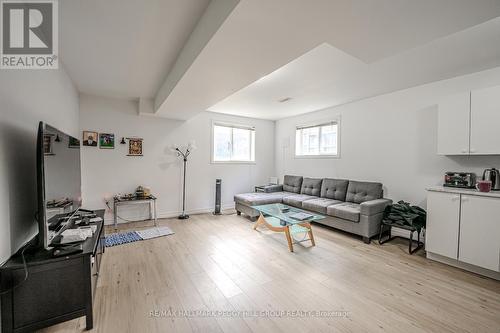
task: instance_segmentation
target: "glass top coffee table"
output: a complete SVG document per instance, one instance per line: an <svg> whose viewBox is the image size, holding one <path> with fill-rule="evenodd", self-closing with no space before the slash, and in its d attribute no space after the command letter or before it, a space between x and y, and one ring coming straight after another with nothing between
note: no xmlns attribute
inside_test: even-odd
<svg viewBox="0 0 500 333"><path fill-rule="evenodd" d="M293 246L292 235L300 233L307 233L310 238L294 242L296 243L306 241L311 241L312 246L315 246L312 228L310 223L325 218L325 216L300 209L295 207L289 206L285 204L278 203L276 204L271 204L252 206L255 209L261 213L256 223L253 227L255 231L259 226L265 225L269 230L276 232L283 232L285 234L290 252L293 252Z"/></svg>

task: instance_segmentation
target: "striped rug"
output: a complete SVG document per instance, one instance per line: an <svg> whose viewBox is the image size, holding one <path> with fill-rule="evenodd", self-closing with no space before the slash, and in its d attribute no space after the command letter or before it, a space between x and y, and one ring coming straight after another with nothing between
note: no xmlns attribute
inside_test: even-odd
<svg viewBox="0 0 500 333"><path fill-rule="evenodd" d="M160 237L170 235L175 233L169 228L167 227L157 227L153 228L147 229L142 230L132 231L121 233L116 233L110 234L105 237L105 246L110 247L123 244Z"/></svg>

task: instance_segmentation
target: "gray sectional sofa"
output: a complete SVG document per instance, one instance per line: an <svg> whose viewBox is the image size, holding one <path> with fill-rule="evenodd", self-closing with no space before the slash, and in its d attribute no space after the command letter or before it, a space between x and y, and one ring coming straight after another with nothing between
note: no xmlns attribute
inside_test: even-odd
<svg viewBox="0 0 500 333"><path fill-rule="evenodd" d="M362 236L365 243L369 243L371 238L379 233L380 223L382 219L384 210L388 205L392 204L392 200L383 198L382 183L323 178L325 179L305 178L298 176L285 175L283 185L267 186L265 192L246 193L234 195L235 207L238 214L244 213L252 217L257 217L260 213L251 206L276 203L283 203L306 210L323 214L328 217L316 222Z"/></svg>

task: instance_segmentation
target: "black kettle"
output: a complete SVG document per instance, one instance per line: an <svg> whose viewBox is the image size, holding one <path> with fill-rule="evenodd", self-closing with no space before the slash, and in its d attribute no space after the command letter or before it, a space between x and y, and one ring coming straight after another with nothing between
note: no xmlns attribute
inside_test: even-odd
<svg viewBox="0 0 500 333"><path fill-rule="evenodd" d="M492 185L492 190L500 190L500 174L499 170L495 168L490 168L492 169L488 169L484 170L482 179L491 181Z"/></svg>

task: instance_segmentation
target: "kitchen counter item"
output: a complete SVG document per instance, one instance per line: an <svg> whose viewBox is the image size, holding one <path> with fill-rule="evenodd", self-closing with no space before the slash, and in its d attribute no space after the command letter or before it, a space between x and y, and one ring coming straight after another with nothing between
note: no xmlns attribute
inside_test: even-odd
<svg viewBox="0 0 500 333"><path fill-rule="evenodd" d="M444 178L444 182L443 186L449 187L466 188L475 188L476 182L476 176L474 173L466 172L446 172Z"/></svg>
<svg viewBox="0 0 500 333"><path fill-rule="evenodd" d="M500 191L500 173L498 169L494 168L492 168L484 170L482 179L485 180L491 181L492 185L492 191Z"/></svg>

